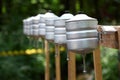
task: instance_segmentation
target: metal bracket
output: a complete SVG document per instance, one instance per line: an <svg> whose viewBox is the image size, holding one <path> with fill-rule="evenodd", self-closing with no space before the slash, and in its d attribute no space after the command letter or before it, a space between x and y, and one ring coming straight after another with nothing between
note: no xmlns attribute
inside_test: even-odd
<svg viewBox="0 0 120 80"><path fill-rule="evenodd" d="M102 32L98 32L98 40L100 40L101 42L102 38Z"/></svg>

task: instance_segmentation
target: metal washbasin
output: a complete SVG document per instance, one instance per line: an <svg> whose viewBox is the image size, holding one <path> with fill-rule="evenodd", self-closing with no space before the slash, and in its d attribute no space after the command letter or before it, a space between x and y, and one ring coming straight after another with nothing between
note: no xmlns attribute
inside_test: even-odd
<svg viewBox="0 0 120 80"><path fill-rule="evenodd" d="M74 17L69 20L66 21L66 32L67 38L66 36L67 40L67 46L68 50L75 51L81 51L82 53L91 51L95 49L98 45L98 36L97 27L98 23L97 19L90 17L85 14L81 13L83 14L78 14L74 16Z"/></svg>

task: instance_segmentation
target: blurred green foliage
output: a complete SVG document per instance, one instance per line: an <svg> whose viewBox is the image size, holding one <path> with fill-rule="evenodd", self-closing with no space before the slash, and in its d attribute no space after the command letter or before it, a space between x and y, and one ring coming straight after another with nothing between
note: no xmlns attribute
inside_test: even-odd
<svg viewBox="0 0 120 80"><path fill-rule="evenodd" d="M103 80L110 80L108 79L113 80L119 80L119 76L118 78L119 75L118 66L119 61L118 60L118 53L117 55L118 51L119 50L107 48L106 47L102 47L101 49L102 53L101 57L102 59L101 58L102 68Z"/></svg>
<svg viewBox="0 0 120 80"><path fill-rule="evenodd" d="M39 78L44 79L44 74L43 76L44 72L44 65L45 67L44 63L44 59L45 59L43 55L37 54L39 55L31 55L27 56L29 55L16 56L12 56L0 57L0 69L1 73L0 74L1 80L38 80L41 79Z"/></svg>
<svg viewBox="0 0 120 80"><path fill-rule="evenodd" d="M44 13L48 10L50 9L56 14L59 16L64 13L65 10L70 10L71 13L75 14L80 10L84 11L84 12L90 16L97 18L99 22L99 24L108 24L110 25L115 24L119 24L120 22L120 14L119 10L120 6L120 0L0 0L0 51L19 50L24 50L28 48L33 48L33 45L30 45L29 42L28 38L23 34L23 29L22 20L28 17L36 15L39 13ZM0 79L3 80L44 80L44 66L45 66L44 62L45 58L44 55L38 54L40 55L30 55L12 56L0 57ZM118 65L117 54L113 54L118 52L112 50L108 50L105 48L102 49L102 55L101 60L102 58L103 74L103 80L118 80L118 71L117 67ZM61 62L62 74L62 80L67 80L67 69L66 52L62 52L61 56L62 56ZM91 55L87 55L87 69L89 70L89 74L93 69L93 62L92 57ZM51 54L51 78L54 79L55 77L55 73L54 68L55 70L54 61L54 54ZM80 73L82 70L82 59L80 55L77 55L77 73ZM53 45L51 47L55 48L53 46Z"/></svg>

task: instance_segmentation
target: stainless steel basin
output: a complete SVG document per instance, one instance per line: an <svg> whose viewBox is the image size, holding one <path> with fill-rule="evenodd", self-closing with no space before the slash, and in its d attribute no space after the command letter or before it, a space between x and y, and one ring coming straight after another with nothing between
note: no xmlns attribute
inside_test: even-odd
<svg viewBox="0 0 120 80"><path fill-rule="evenodd" d="M66 30L64 26L64 28L59 27L61 28L55 28L55 34L62 34L60 35L65 34L66 34Z"/></svg>
<svg viewBox="0 0 120 80"><path fill-rule="evenodd" d="M84 38L82 39L77 39L67 40L67 44L68 50L79 51L81 51L91 49L91 50L95 49L98 45L98 39L96 38Z"/></svg>
<svg viewBox="0 0 120 80"><path fill-rule="evenodd" d="M93 21L95 20L91 21L78 21L74 22L70 21L71 22L66 22L66 30L69 31L81 30L90 29L96 29L97 25L97 21Z"/></svg>
<svg viewBox="0 0 120 80"><path fill-rule="evenodd" d="M55 26L55 31L54 42L57 44L66 44L66 25L65 27L66 23L65 25L66 20L68 20L73 17L73 15L69 13L66 13L61 16L59 17L61 18L56 19L54 24Z"/></svg>
<svg viewBox="0 0 120 80"><path fill-rule="evenodd" d="M53 41L54 37L54 33L52 32L47 32L45 38L49 41Z"/></svg>
<svg viewBox="0 0 120 80"><path fill-rule="evenodd" d="M78 14L72 18L71 19L66 21L66 28L67 44L68 50L76 51L80 51L85 52L90 51L94 49L98 46L98 33L96 28L97 28L98 21L94 18L92 18L88 16L85 14Z"/></svg>
<svg viewBox="0 0 120 80"><path fill-rule="evenodd" d="M68 41L70 39L75 39L88 38L92 38L96 37L97 39L98 34L97 30L83 30L81 31L75 31L67 32L66 35L67 33L67 37Z"/></svg>
<svg viewBox="0 0 120 80"><path fill-rule="evenodd" d="M56 44L66 44L66 35L65 34L61 35L58 34L57 36L57 34L53 37L55 38L54 41Z"/></svg>

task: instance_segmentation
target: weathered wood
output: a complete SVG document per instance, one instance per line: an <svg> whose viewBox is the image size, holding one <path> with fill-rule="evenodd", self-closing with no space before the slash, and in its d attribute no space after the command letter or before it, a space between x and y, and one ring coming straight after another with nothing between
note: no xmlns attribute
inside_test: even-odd
<svg viewBox="0 0 120 80"><path fill-rule="evenodd" d="M116 34L117 36L117 32L113 31L114 32L110 31L111 32L107 31L108 32L103 31L101 27L103 26L99 26L98 29L99 34L100 38L100 42L99 40L101 46L107 47L110 48L116 48L117 50L118 46L117 37ZM114 25L113 27L115 27ZM109 25L109 27L110 27L110 26Z"/></svg>
<svg viewBox="0 0 120 80"><path fill-rule="evenodd" d="M69 51L68 56L69 54L68 67L68 80L76 80L76 53L75 53L71 51Z"/></svg>
<svg viewBox="0 0 120 80"><path fill-rule="evenodd" d="M49 45L47 40L45 40L45 80L50 80L50 65L49 67L50 63L49 52Z"/></svg>
<svg viewBox="0 0 120 80"><path fill-rule="evenodd" d="M56 53L55 54L55 59L56 71L56 80L61 80L61 72L60 59L60 48L58 44L55 44Z"/></svg>
<svg viewBox="0 0 120 80"><path fill-rule="evenodd" d="M95 77L95 80L102 80L102 69L101 65L100 52L100 47L99 47L93 51L94 64Z"/></svg>
<svg viewBox="0 0 120 80"><path fill-rule="evenodd" d="M120 26L115 28L117 29L117 33L116 37L118 46L117 47L119 48L116 48L120 50Z"/></svg>

